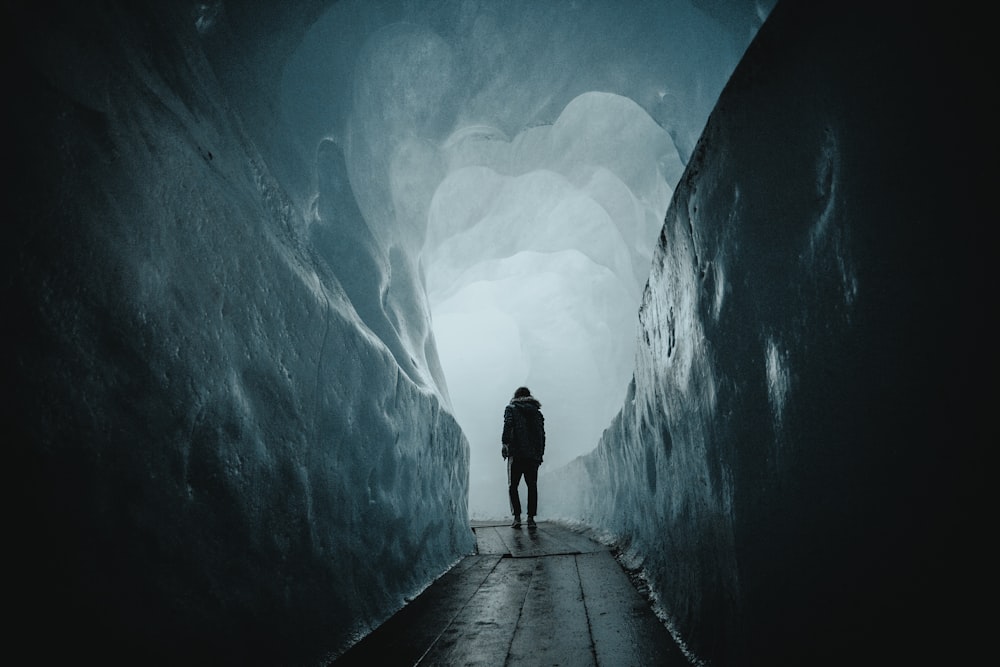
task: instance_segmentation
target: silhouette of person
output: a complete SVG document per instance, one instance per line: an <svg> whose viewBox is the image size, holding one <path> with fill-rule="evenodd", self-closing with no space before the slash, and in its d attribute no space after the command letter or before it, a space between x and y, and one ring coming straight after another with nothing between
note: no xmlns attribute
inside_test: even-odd
<svg viewBox="0 0 1000 667"><path fill-rule="evenodd" d="M538 469L543 460L545 448L544 418L540 410L541 406L540 402L532 396L528 387L518 387L509 403L505 408L502 438L502 456L507 461L509 498L514 520L511 526L518 529L521 525L521 503L519 493L520 481L523 475L527 488L527 524L529 528L534 527L537 510L537 483Z"/></svg>

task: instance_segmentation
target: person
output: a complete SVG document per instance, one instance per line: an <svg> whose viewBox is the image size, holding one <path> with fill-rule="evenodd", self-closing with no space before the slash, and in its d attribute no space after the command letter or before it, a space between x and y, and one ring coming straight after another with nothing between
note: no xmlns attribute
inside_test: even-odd
<svg viewBox="0 0 1000 667"><path fill-rule="evenodd" d="M544 419L539 401L532 396L528 388L523 386L516 389L512 399L505 408L502 438L502 455L507 463L510 506L514 519L512 527L517 528L521 527L521 503L519 493L520 481L523 475L527 489L527 524L529 528L535 527L535 517L537 513L537 485L538 469L543 460L545 449L545 436Z"/></svg>

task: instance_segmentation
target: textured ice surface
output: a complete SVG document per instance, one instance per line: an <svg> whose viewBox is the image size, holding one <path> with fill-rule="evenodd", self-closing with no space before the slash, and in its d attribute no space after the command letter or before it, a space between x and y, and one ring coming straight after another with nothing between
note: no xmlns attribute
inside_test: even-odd
<svg viewBox="0 0 1000 667"><path fill-rule="evenodd" d="M30 597L18 602L23 618L58 632L75 655L121 656L138 663L314 664L384 618L473 548L467 509L469 446L438 388L419 280L406 281L411 260L373 236L351 199L339 155L320 145L319 193L311 210L298 207L281 181L297 171L271 145L271 126L258 125L254 109L273 102L264 76L254 89L219 87L241 52L207 61L200 38L222 49L225 24L199 38L184 15L153 2L116 15L71 11L39 55L35 44L21 44L27 67L16 82L26 104L13 117L17 177L13 206L25 222L5 246L5 376L17 398L4 409L22 485L19 496L29 515L17 532L24 573L31 573ZM84 63L96 69L83 92L47 72L80 73ZM25 32L55 30L41 14L22 18ZM301 163L299 181L311 181L311 163ZM242 116L229 103L249 99Z"/></svg>
<svg viewBox="0 0 1000 667"><path fill-rule="evenodd" d="M862 22L850 8L790 2L775 9L723 92L671 202L641 304L634 384L596 451L540 478L546 510L607 532L625 547L625 560L644 571L664 618L696 664L851 664L935 658L948 663L965 650L951 640L978 620L948 616L963 605L954 577L973 583L983 575L963 564L978 551L979 520L969 495L983 492L975 461L984 444L966 428L977 401L968 395L963 362L950 351L978 338L976 309L941 314L932 306L961 298L968 284L965 242L945 232L945 220L977 215L962 157L974 132L930 148L918 138L931 123L966 127L981 111L968 102L967 82L951 79L954 64L926 50L926 36L951 25L927 14L866 13ZM926 77L950 82L940 105L919 102ZM937 174L930 192L925 187L927 170Z"/></svg>

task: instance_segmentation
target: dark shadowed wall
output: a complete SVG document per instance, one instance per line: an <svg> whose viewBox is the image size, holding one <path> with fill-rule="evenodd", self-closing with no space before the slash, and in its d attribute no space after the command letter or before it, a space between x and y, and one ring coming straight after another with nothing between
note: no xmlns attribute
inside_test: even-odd
<svg viewBox="0 0 1000 667"><path fill-rule="evenodd" d="M720 665L799 665L961 661L984 621L964 596L985 584L983 541L986 438L981 426L987 398L977 388L990 351L983 245L974 230L985 223L981 134L986 111L978 97L979 42L963 40L967 17L944 17L912 7L895 11L838 3L779 3L744 56L717 104L671 203L640 312L641 340L633 389L597 451L552 474L548 487L560 489L563 512L616 535L627 545L626 556L646 573L668 623L694 659Z"/></svg>

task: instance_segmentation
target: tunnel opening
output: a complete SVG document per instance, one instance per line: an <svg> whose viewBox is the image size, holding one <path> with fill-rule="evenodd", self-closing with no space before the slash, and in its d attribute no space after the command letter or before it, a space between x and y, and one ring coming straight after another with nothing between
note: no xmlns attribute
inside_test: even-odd
<svg viewBox="0 0 1000 667"><path fill-rule="evenodd" d="M663 172L679 169L679 157L668 135L632 100L608 93L586 93L572 100L553 125L531 128L509 141L478 129L445 142L449 170L432 197L422 255L434 330L454 412L470 442L470 512L473 518L491 519L507 514L502 463L498 455L502 410L515 388L526 384L544 402L549 442L546 461L552 469L592 450L622 403L632 371L636 314L651 255L672 190Z"/></svg>
<svg viewBox="0 0 1000 667"><path fill-rule="evenodd" d="M463 428L470 446L470 516L487 520L508 514L498 441L502 410L515 387L527 384L544 403L550 438L546 462L550 470L592 450L622 404L632 372L639 299L671 194L708 112L751 35L734 33L719 17L685 3L616 5L578 2L489 4L445 3L409 8L396 3L336 3L314 24L286 65L283 82L283 114L303 145L337 146L344 165L335 197L351 202L333 207L326 196L327 226L343 226L344 209L356 207L346 216L380 248L411 259L408 268L382 261L379 309L392 325L382 337L410 376L423 370ZM398 280L418 285L396 300L391 287ZM318 163L317 182L332 180ZM348 252L372 253L370 244ZM353 279L334 269L342 283Z"/></svg>

